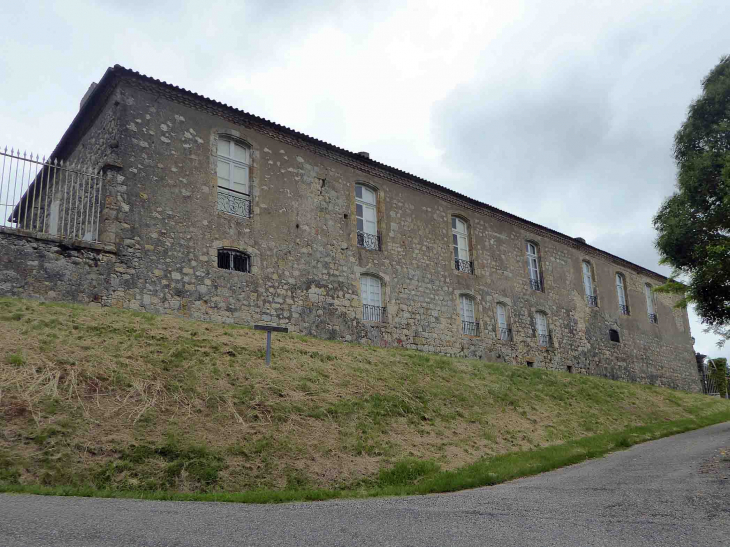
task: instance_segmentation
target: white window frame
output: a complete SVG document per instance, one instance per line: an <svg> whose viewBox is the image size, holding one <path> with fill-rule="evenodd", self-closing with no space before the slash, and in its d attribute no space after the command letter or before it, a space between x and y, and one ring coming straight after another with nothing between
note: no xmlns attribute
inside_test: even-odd
<svg viewBox="0 0 730 547"><path fill-rule="evenodd" d="M620 273L616 273L616 284L618 300L620 307L627 307L627 303L625 287L625 280L624 276Z"/></svg>
<svg viewBox="0 0 730 547"><path fill-rule="evenodd" d="M461 260L470 261L470 251L468 237L468 224L462 219L456 216L452 216L452 243L454 251L454 259Z"/></svg>
<svg viewBox="0 0 730 547"><path fill-rule="evenodd" d="M474 298L470 295L466 294L460 294L460 314L462 322L476 323L475 308L475 302Z"/></svg>
<svg viewBox="0 0 730 547"><path fill-rule="evenodd" d="M656 317L656 312L654 294L651 284L647 283L644 285L647 307L647 312L650 317L652 315Z"/></svg>
<svg viewBox="0 0 730 547"><path fill-rule="evenodd" d="M361 299L363 306L363 321L382 321L381 315L383 306L382 301L383 297L382 292L382 282L380 278L376 276L367 274L360 275L360 285ZM373 306L380 309L376 312L374 311L366 313L366 306Z"/></svg>
<svg viewBox="0 0 730 547"><path fill-rule="evenodd" d="M217 145L216 156L217 160L216 167L217 182L218 187L239 194L250 196L251 189L250 178L250 163L251 151L250 147L234 139L229 138L225 136L219 136ZM234 182L234 175L237 170L242 171L242 176L243 182ZM221 166L226 166L228 170L228 178L221 177ZM228 143L229 147L229 155L222 150L221 143ZM244 153L240 156L237 156L236 151L240 150Z"/></svg>
<svg viewBox="0 0 730 547"><path fill-rule="evenodd" d="M547 346L549 343L549 331L547 313L539 311L535 313L535 320L536 332L538 340L538 344L542 346ZM546 343L542 344L543 339Z"/></svg>
<svg viewBox="0 0 730 547"><path fill-rule="evenodd" d="M510 340L509 332L509 328L508 313L507 307L504 303L498 302L496 308L497 314L497 318L498 336L500 340Z"/></svg>
<svg viewBox="0 0 730 547"><path fill-rule="evenodd" d="M582 269L584 290L586 295L591 297L595 296L594 285L591 262L583 260L582 263Z"/></svg>
<svg viewBox="0 0 730 547"><path fill-rule="evenodd" d="M370 235L377 235L377 194L375 190L363 184L356 184L356 218L358 222L357 230Z"/></svg>
<svg viewBox="0 0 730 547"><path fill-rule="evenodd" d="M528 270L530 280L536 282L542 291L542 282L540 278L538 247L535 243L528 241L526 243Z"/></svg>

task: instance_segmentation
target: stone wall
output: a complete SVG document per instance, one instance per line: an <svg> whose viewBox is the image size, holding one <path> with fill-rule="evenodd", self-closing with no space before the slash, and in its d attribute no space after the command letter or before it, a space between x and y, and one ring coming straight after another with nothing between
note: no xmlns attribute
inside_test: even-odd
<svg viewBox="0 0 730 547"><path fill-rule="evenodd" d="M181 100L181 92L132 78L120 80L109 100L114 136L111 140L89 130L76 149L85 150L104 142L97 154L113 153L120 169L109 178L103 214L103 241L116 245L117 254L102 261L107 284L101 292L100 301L117 307L183 315L197 319L248 324L264 322L289 326L292 330L325 338L376 344L566 370L697 391L699 386L686 312L674 309L672 297L658 294L658 324L649 323L643 284L659 285L663 278L572 239L498 212L366 161L308 141L205 101ZM252 219L217 212L216 148L220 134L240 139L251 147ZM382 252L356 246L355 183L366 183L377 191ZM358 278L366 272L382 279L388 321L380 323L363 322ZM451 215L458 215L468 223L474 274L455 271L451 235ZM253 257L251 274L217 269L217 249L223 247L239 249ZM458 295L471 294L481 329L478 336L462 335ZM544 291L530 289L525 250L526 240L539 244ZM590 260L595 272L598 307L587 306L581 279L581 260ZM547 313L553 344L539 348L533 325L536 311ZM497 339L496 303L508 306L513 341ZM626 277L630 316L620 314L614 279L618 271ZM88 290L75 296L66 290L63 297L89 302ZM609 341L608 329L620 332L620 343ZM12 294L25 293L27 289L15 287Z"/></svg>

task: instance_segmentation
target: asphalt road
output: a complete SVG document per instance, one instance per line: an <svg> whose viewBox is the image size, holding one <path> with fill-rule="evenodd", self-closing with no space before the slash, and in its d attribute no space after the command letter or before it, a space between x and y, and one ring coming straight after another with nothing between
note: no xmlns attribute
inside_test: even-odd
<svg viewBox="0 0 730 547"><path fill-rule="evenodd" d="M7 547L253 546L276 545L317 546L384 546L608 546L730 546L730 463L721 455L724 449L730 458L730 422L634 447L599 459L511 483L452 494L416 497L276 505L253 505L0 495L0 546Z"/></svg>

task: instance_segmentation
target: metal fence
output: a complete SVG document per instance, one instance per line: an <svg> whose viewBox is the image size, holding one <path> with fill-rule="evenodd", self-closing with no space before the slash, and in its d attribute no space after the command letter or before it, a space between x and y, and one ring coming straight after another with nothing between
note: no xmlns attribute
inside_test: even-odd
<svg viewBox="0 0 730 547"><path fill-rule="evenodd" d="M97 241L99 236L99 220L102 196L102 173L88 165L48 159L14 150L6 147L0 154L0 225L6 229L25 230L58 236L63 239Z"/></svg>

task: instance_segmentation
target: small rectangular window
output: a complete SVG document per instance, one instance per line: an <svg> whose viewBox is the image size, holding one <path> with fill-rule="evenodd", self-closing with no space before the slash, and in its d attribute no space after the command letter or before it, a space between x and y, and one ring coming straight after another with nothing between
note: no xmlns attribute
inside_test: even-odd
<svg viewBox="0 0 730 547"><path fill-rule="evenodd" d="M620 338L619 333L618 331L614 329L610 329L609 331L609 335L610 341L619 343L620 342Z"/></svg>
<svg viewBox="0 0 730 547"><path fill-rule="evenodd" d="M573 372L573 366L571 365L567 365L567 372L570 374L574 373Z"/></svg>
<svg viewBox="0 0 730 547"><path fill-rule="evenodd" d="M246 273L251 273L251 260L249 255L236 250L226 249L218 249L218 268Z"/></svg>

